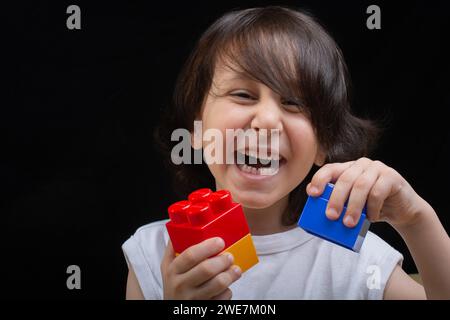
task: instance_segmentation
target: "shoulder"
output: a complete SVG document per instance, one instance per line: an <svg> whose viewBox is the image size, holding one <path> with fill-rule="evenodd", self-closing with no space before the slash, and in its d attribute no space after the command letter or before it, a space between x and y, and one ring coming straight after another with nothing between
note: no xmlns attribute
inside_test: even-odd
<svg viewBox="0 0 450 320"><path fill-rule="evenodd" d="M142 226L121 246L128 266L133 268L137 279L144 295L145 299L162 299L162 279L160 269L160 263L164 253L168 240L168 236L165 225L168 220L161 220Z"/></svg>
<svg viewBox="0 0 450 320"><path fill-rule="evenodd" d="M334 244L328 241L315 237L306 243L303 249L302 255L306 254L310 259L311 268L308 268L312 271L305 275L307 281L315 284L315 288L319 283L323 292L317 289L312 292L306 293L308 297L320 298L345 299L382 299L386 285L390 277L396 266L402 263L403 258L401 254L378 236L371 232L368 232L359 253L355 252Z"/></svg>
<svg viewBox="0 0 450 320"><path fill-rule="evenodd" d="M368 233L360 253L361 257L360 258L365 267L365 271L366 275L365 280L368 291L368 299L383 299L385 288L392 274L397 266L401 266L403 261L403 255L390 245L375 234L369 231Z"/></svg>
<svg viewBox="0 0 450 320"><path fill-rule="evenodd" d="M333 246L332 251L333 266L341 266L340 274L345 275L344 279L353 279L348 285L348 292L352 293L354 297L365 299L382 299L386 285L396 266L402 264L403 260L403 255L374 233L368 232L359 253L354 252L337 246Z"/></svg>
<svg viewBox="0 0 450 320"><path fill-rule="evenodd" d="M372 232L368 232L364 243L361 249L360 254L360 259L364 260L368 262L382 266L388 263L393 263L392 268L397 264L401 264L403 260L402 254L378 236Z"/></svg>
<svg viewBox="0 0 450 320"><path fill-rule="evenodd" d="M133 238L140 244L147 244L150 242L156 244L162 245L165 247L168 241L168 235L166 227L167 220L161 220L159 221L153 222L145 225L138 228L134 234L130 239Z"/></svg>

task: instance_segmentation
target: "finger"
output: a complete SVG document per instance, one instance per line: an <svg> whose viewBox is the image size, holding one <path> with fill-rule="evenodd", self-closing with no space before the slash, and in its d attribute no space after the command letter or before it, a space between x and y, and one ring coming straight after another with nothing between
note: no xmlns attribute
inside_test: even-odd
<svg viewBox="0 0 450 320"><path fill-rule="evenodd" d="M377 162L374 161L369 168L366 169L355 181L351 190L344 219L343 220L344 224L348 227L355 227L358 223L365 205L368 199L368 195L370 191L376 182L380 174L381 165Z"/></svg>
<svg viewBox="0 0 450 320"><path fill-rule="evenodd" d="M349 197L352 188L355 181L364 171L367 167L371 160L365 158L361 158L356 161L353 165L343 172L337 180L334 187L331 195L327 205L326 214L328 218L333 220L338 219L343 210L345 203Z"/></svg>
<svg viewBox="0 0 450 320"><path fill-rule="evenodd" d="M200 296L205 296L211 298L218 295L225 290L235 281L241 277L241 271L239 267L234 265L227 270L221 273L220 273L210 280L198 287Z"/></svg>
<svg viewBox="0 0 450 320"><path fill-rule="evenodd" d="M232 296L232 292L228 287L227 289L218 295L213 297L212 296L212 300L231 300Z"/></svg>
<svg viewBox="0 0 450 320"><path fill-rule="evenodd" d="M308 184L306 189L308 194L311 196L320 196L323 192L327 183L331 182L335 182L342 173L353 165L355 161L349 161L351 162L339 163L330 163L323 166L316 172L312 178L311 182Z"/></svg>
<svg viewBox="0 0 450 320"><path fill-rule="evenodd" d="M233 258L232 254L228 253L224 253L219 255L212 258L207 259L203 261L194 267L183 275L187 284L191 286L198 286L210 280L216 276L220 273L226 271L233 263Z"/></svg>
<svg viewBox="0 0 450 320"><path fill-rule="evenodd" d="M172 244L171 240L169 239L168 243L165 250L161 264L161 271L166 270L167 268L172 262L175 258L176 257L175 254Z"/></svg>
<svg viewBox="0 0 450 320"><path fill-rule="evenodd" d="M390 178L385 175L380 175L372 188L369 193L367 203L367 215L369 220L373 222L380 221L381 217L381 210L383 206L385 200L389 195L391 191L391 185Z"/></svg>
<svg viewBox="0 0 450 320"><path fill-rule="evenodd" d="M218 237L214 237L206 240L198 244L192 246L188 248L175 258L173 262L173 267L176 273L181 274L186 272L204 260L218 253L224 249L225 245L224 240Z"/></svg>

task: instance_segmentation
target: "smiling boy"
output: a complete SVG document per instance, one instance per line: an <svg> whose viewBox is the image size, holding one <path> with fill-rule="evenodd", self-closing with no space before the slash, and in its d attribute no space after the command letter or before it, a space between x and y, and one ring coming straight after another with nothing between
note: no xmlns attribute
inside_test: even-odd
<svg viewBox="0 0 450 320"><path fill-rule="evenodd" d="M249 144L240 149L226 148L230 141L223 142L223 155L234 157L239 153L246 159L257 157L261 148L278 163L279 167L273 174L262 174L259 164L209 163L200 166L186 164L173 167L178 184L192 191L199 187L212 187L230 190L234 200L243 206L260 262L244 274L235 266L231 254L208 258L222 251L225 242L219 238L212 238L193 246L176 256L165 229L165 221L154 222L141 228L122 246L129 266L127 298L166 299L308 299L403 299L450 298L450 240L432 207L414 191L410 185L398 172L382 163L365 157L374 139L374 126L368 121L357 118L351 113L347 70L341 51L333 40L313 18L301 12L281 7L266 7L231 12L220 18L204 33L186 64L177 83L174 102L166 129L184 128L193 133L194 120L202 120L202 130L216 129L226 137L226 129L279 132L279 147L273 150L265 143ZM409 277L401 268L402 255L373 233L369 232L359 254L350 251L308 234L295 226L307 195L319 196L329 181L335 184L326 212L328 219L338 219L347 198L348 204L343 223L349 227L357 225L363 207L367 202L367 217L371 222L385 221L395 228L407 243L424 283L424 288ZM379 285L368 286L368 270L378 270ZM193 143L193 149L204 150L208 145L203 138L201 144ZM161 142L169 143L170 139L161 138ZM212 185L201 185L212 180Z"/></svg>

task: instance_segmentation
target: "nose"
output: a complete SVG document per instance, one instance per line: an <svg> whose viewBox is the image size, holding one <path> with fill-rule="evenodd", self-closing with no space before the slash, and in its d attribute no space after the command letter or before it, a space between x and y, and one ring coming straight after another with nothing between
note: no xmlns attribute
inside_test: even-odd
<svg viewBox="0 0 450 320"><path fill-rule="evenodd" d="M252 129L258 130L263 129L267 129L269 134L271 129L278 129L280 133L283 129L281 109L276 100L272 98L267 98L265 99L261 99L255 107L255 112L250 125Z"/></svg>

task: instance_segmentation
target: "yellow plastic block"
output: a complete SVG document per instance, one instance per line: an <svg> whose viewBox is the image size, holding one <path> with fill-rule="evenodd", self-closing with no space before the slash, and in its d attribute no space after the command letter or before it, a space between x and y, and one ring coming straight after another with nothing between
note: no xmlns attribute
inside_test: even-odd
<svg viewBox="0 0 450 320"><path fill-rule="evenodd" d="M239 266L242 272L246 271L259 262L259 261L250 233L245 236L230 246L220 253L221 254L228 252L232 254L234 258L234 264ZM179 255L179 253L175 253L175 257Z"/></svg>
<svg viewBox="0 0 450 320"><path fill-rule="evenodd" d="M232 254L234 258L234 264L239 266L243 272L247 271L247 270L259 262L254 245L250 233L245 236L224 250L221 254L228 252Z"/></svg>

